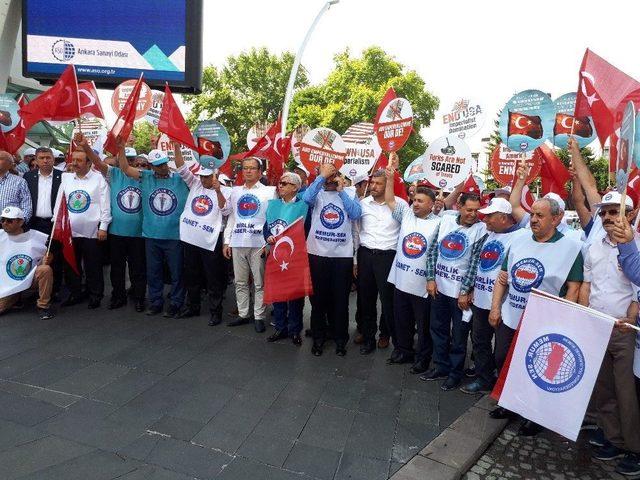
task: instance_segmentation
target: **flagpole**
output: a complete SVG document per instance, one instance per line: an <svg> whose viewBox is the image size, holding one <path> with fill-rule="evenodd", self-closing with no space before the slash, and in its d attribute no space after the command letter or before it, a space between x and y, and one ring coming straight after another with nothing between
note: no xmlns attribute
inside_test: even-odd
<svg viewBox="0 0 640 480"><path fill-rule="evenodd" d="M53 241L53 237L57 221L58 213L62 205L62 200L65 196L63 190L62 193L60 197L60 201L58 203L58 207L56 210L54 207L55 214L53 218L53 223L50 236L49 237L49 241L47 249L46 254L48 257L50 251L51 245Z"/></svg>
<svg viewBox="0 0 640 480"><path fill-rule="evenodd" d="M283 108L281 131L281 137L285 137L290 104L292 99L294 85L301 60L303 54L311 35L320 19L323 15L332 5L337 4L340 0L328 0L323 6L316 16L305 36L303 41L298 50L291 70L284 101Z"/></svg>

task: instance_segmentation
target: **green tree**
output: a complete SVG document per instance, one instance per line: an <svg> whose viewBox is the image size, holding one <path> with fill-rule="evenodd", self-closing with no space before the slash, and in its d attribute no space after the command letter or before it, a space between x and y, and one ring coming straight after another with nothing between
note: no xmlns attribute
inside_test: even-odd
<svg viewBox="0 0 640 480"><path fill-rule="evenodd" d="M202 93L198 95L184 95L184 102L192 108L186 122L194 128L199 120L214 119L222 123L230 134L233 153L246 150L246 134L254 123L266 121L271 122L275 121L282 108L289 76L294 60L294 55L289 52L278 55L272 54L265 48L255 49L227 58L226 65L219 69L211 65L206 67L203 72ZM298 72L294 86L298 88L309 86L309 82L305 68L301 66Z"/></svg>
<svg viewBox="0 0 640 480"><path fill-rule="evenodd" d="M426 89L425 81L413 70L409 70L377 46L366 48L360 57L353 57L348 49L334 57L334 69L323 83L303 88L296 93L291 106L287 130L306 124L313 128L323 126L331 128L342 134L351 125L358 122L373 122L380 102L389 87L393 87L398 96L406 98L410 101L414 112L414 129L416 133L412 134L406 144L399 152L402 171L413 160L425 151L427 144L418 133L421 128L429 125L439 105L439 100Z"/></svg>
<svg viewBox="0 0 640 480"><path fill-rule="evenodd" d="M133 146L138 154L143 153L148 153L152 149L151 142L152 137L161 135L154 125L150 123L141 121L134 124L132 135L134 138Z"/></svg>
<svg viewBox="0 0 640 480"><path fill-rule="evenodd" d="M597 187L599 191L604 191L609 184L609 162L608 158L601 156L597 158L589 147L581 148L581 154L584 159L587 166L596 179ZM567 149L557 150L558 156L567 168L570 164L570 156Z"/></svg>

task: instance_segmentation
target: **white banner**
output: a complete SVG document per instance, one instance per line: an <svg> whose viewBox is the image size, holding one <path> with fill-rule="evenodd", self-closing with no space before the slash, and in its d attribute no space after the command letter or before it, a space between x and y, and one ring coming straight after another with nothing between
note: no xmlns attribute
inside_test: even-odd
<svg viewBox="0 0 640 480"><path fill-rule="evenodd" d="M521 323L503 390L499 400L499 405L566 437L575 441L579 432L611 334L615 319L596 311L534 289L529 298Z"/></svg>
<svg viewBox="0 0 640 480"><path fill-rule="evenodd" d="M36 267L40 262L46 251L46 235L33 229L24 233L16 235L8 235L5 231L0 231L0 299L28 289L32 285Z"/></svg>

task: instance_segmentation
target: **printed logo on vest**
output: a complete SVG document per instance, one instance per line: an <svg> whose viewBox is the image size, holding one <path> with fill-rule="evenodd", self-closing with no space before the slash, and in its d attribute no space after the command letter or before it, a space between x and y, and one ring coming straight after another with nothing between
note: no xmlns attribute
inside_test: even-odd
<svg viewBox="0 0 640 480"><path fill-rule="evenodd" d="M200 195L192 199L191 205L191 209L193 213L198 216L206 216L212 211L213 207L213 201L209 196L205 195Z"/></svg>
<svg viewBox="0 0 640 480"><path fill-rule="evenodd" d="M237 212L240 217L249 218L256 216L260 210L261 204L260 200L256 196L252 194L243 194L239 199L237 203Z"/></svg>
<svg viewBox="0 0 640 480"><path fill-rule="evenodd" d="M502 243L496 240L492 240L485 245L480 253L479 270L483 272L491 271L502 264L505 249Z"/></svg>
<svg viewBox="0 0 640 480"><path fill-rule="evenodd" d="M537 338L530 345L525 356L526 370L533 383L543 390L552 393L561 393L572 389L578 385L585 373L585 361L583 353L574 341L561 334L552 333Z"/></svg>
<svg viewBox="0 0 640 480"><path fill-rule="evenodd" d="M512 286L518 291L523 293L527 293L531 291L531 289L536 288L540 285L544 277L545 271L544 267L541 262L534 258L525 258L516 262L511 269Z"/></svg>
<svg viewBox="0 0 640 480"><path fill-rule="evenodd" d="M468 247L468 241L467 237L464 233L457 231L450 233L443 238L439 246L440 255L445 259L450 260L454 260L460 258L465 255Z"/></svg>
<svg viewBox="0 0 640 480"><path fill-rule="evenodd" d="M159 216L166 216L172 214L176 209L178 201L174 192L165 188L158 188L152 192L149 198L149 205L153 213Z"/></svg>
<svg viewBox="0 0 640 480"><path fill-rule="evenodd" d="M141 191L138 187L128 186L117 193L116 200L117 205L122 212L129 214L134 214L140 212L142 204L142 198Z"/></svg>
<svg viewBox="0 0 640 480"><path fill-rule="evenodd" d="M14 280L20 281L24 279L30 273L33 263L33 259L27 255L22 254L18 254L9 258L6 265L6 272L9 277Z"/></svg>
<svg viewBox="0 0 640 480"><path fill-rule="evenodd" d="M276 219L276 220L269 224L269 231L271 235L276 236L283 232L288 225L286 224L288 223L281 219Z"/></svg>
<svg viewBox="0 0 640 480"><path fill-rule="evenodd" d="M320 215L320 220L323 226L328 229L334 229L338 228L343 224L345 216L343 210L334 204L333 203L329 203L321 210Z"/></svg>
<svg viewBox="0 0 640 480"><path fill-rule="evenodd" d="M76 190L69 193L67 205L69 212L78 214L86 211L89 207L91 203L91 199L87 191L81 190Z"/></svg>
<svg viewBox="0 0 640 480"><path fill-rule="evenodd" d="M418 258L426 252L427 248L427 241L425 237L421 234L417 232L412 232L403 238L402 245L403 254L407 257L413 259Z"/></svg>

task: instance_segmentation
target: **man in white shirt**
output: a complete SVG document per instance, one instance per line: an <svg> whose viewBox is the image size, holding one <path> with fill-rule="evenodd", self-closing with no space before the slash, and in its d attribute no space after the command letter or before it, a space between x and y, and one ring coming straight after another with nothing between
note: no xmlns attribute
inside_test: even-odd
<svg viewBox="0 0 640 480"><path fill-rule="evenodd" d="M254 324L256 332L263 333L266 329L264 321L266 308L263 302L263 284L265 261L264 248L265 244L262 231L266 217L267 201L275 197L275 187L266 186L259 182L262 171L261 161L253 156L242 161L242 171L245 181L244 185L234 187L230 197L222 213L229 216L224 232L224 240L223 253L226 258L232 258L234 272L236 296L239 318L228 323L228 326L238 326L252 322L249 311L250 303L250 294L249 277L252 276L254 288Z"/></svg>
<svg viewBox="0 0 640 480"><path fill-rule="evenodd" d="M636 332L626 325L635 324L638 313L637 295L631 282L621 270L618 260L617 242L610 237L615 221L620 215L621 194L609 191L601 201L593 206L600 208L599 212L606 235L589 246L584 260L584 281L580 287L579 303L614 317L618 320L610 338L600 370L594 391L595 406L598 426L604 430L605 444L594 451L594 457L601 460L611 460L623 457L616 468L619 473L633 475L640 473L640 409L636 393L633 368ZM634 218L633 203L627 195L625 202L627 218L630 222Z"/></svg>
<svg viewBox="0 0 640 480"><path fill-rule="evenodd" d="M110 189L105 179L99 172L92 170L92 164L85 151L77 150L72 153L73 173L63 173L58 198L65 202L68 209L74 247L79 268L83 270L86 277L89 296L89 309L99 308L104 292L104 284L102 264L102 251L99 244L107 239L107 230L112 219L110 203ZM67 264L65 278L71 294L60 306L66 306L78 303L82 300L81 279ZM57 208L66 208L57 201Z"/></svg>
<svg viewBox="0 0 640 480"><path fill-rule="evenodd" d="M377 317L377 301L379 295L382 308L382 316L379 328L380 332L378 343L378 348L388 348L389 338L393 336L394 317L393 312L393 296L394 286L387 281L394 260L401 223L394 219L385 199L386 176L384 170L378 170L373 174L369 184L370 195L361 200L362 215L359 221L359 243L357 263L358 267L358 290L361 327L364 340L359 352L364 355L372 353L376 349ZM403 199L395 196L395 203L404 206L408 205Z"/></svg>

